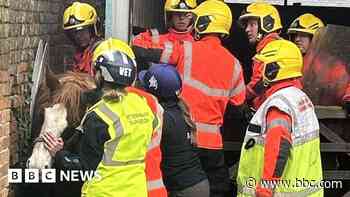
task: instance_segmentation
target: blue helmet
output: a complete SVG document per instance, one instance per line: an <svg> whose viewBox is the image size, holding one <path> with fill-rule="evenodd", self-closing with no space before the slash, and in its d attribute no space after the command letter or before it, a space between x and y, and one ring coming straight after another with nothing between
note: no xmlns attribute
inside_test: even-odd
<svg viewBox="0 0 350 197"><path fill-rule="evenodd" d="M141 84L146 90L154 95L159 98L165 98L176 97L180 94L182 86L182 81L180 76L175 67L171 65L165 64L154 64L147 70L141 71L138 76L141 82Z"/></svg>

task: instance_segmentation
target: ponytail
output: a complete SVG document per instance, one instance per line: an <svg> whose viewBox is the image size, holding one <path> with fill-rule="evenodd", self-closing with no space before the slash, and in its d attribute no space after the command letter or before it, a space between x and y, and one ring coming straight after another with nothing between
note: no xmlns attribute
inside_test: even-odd
<svg viewBox="0 0 350 197"><path fill-rule="evenodd" d="M192 119L191 117L190 110L188 106L183 99L179 97L178 103L177 103L182 112L182 114L186 123L190 128L191 132L192 133L196 132L196 125Z"/></svg>

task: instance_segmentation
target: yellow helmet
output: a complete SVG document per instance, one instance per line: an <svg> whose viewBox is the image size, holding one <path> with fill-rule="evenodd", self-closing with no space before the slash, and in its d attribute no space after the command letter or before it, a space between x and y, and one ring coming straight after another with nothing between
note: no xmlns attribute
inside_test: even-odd
<svg viewBox="0 0 350 197"><path fill-rule="evenodd" d="M196 0L166 0L164 8L165 18L165 23L166 25L170 24L168 22L170 15L171 12L177 12L190 13L196 6L197 8L197 4ZM188 26L188 31L191 31L192 29L193 21L189 27Z"/></svg>
<svg viewBox="0 0 350 197"><path fill-rule="evenodd" d="M165 11L166 12L189 12L197 6L196 0L166 0L165 7L164 5Z"/></svg>
<svg viewBox="0 0 350 197"><path fill-rule="evenodd" d="M257 3L253 3L246 7L246 8L243 12L239 18L239 22L242 24L245 24L247 19L251 18L255 18L258 19L259 25L260 30L263 31L260 33L268 33L273 32L282 28L282 26L280 16L278 10L272 5L268 3L264 2L255 2Z"/></svg>
<svg viewBox="0 0 350 197"><path fill-rule="evenodd" d="M288 34L293 34L298 32L302 32L314 35L318 29L325 26L323 22L317 17L312 14L308 13L304 14L295 19L291 24L288 30Z"/></svg>
<svg viewBox="0 0 350 197"><path fill-rule="evenodd" d="M298 47L293 43L283 39L279 39L281 40L276 40L271 42L258 54L254 58L259 61L263 62L264 66L263 71L263 81L267 84L273 82L291 78L299 77L302 76L303 58L301 53Z"/></svg>
<svg viewBox="0 0 350 197"><path fill-rule="evenodd" d="M100 70L104 81L110 82L122 86L130 86L134 82L136 75L137 70L136 65L135 56L131 48L124 42L120 40L113 38L109 38L109 39L102 41L95 49L93 53L93 65L96 70Z"/></svg>
<svg viewBox="0 0 350 197"><path fill-rule="evenodd" d="M94 7L86 3L75 2L67 8L64 12L63 17L63 29L66 30L78 30L93 26L95 31L95 34L98 35L97 25L98 19L97 13Z"/></svg>
<svg viewBox="0 0 350 197"><path fill-rule="evenodd" d="M220 33L228 35L230 34L230 30L232 23L232 14L230 8L223 1L217 0L207 0L202 3L193 11L196 16L195 27L195 31L197 35L209 33Z"/></svg>

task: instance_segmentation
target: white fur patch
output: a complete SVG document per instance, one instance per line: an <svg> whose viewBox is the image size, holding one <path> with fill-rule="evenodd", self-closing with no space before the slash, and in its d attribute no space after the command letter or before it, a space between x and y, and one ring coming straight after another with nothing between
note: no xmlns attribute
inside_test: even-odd
<svg viewBox="0 0 350 197"><path fill-rule="evenodd" d="M67 118L67 110L63 104L59 103L60 104L56 104L51 107L45 108L45 112L44 121L41 130L40 135L42 135L46 132L50 132L56 136L61 136L61 135L64 130L68 125ZM41 169L50 168L52 165L52 158L49 153L47 149L44 146L44 142L37 142L33 148L33 152L31 156L28 160L27 163L27 167L30 168Z"/></svg>

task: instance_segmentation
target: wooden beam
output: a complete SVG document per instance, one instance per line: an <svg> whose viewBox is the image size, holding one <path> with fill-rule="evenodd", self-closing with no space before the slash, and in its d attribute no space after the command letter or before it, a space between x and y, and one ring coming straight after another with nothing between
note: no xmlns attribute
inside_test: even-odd
<svg viewBox="0 0 350 197"><path fill-rule="evenodd" d="M315 105L315 111L318 118L319 119L343 119L347 118L345 110L341 109L343 108L339 106L321 106L317 105L316 107Z"/></svg>

